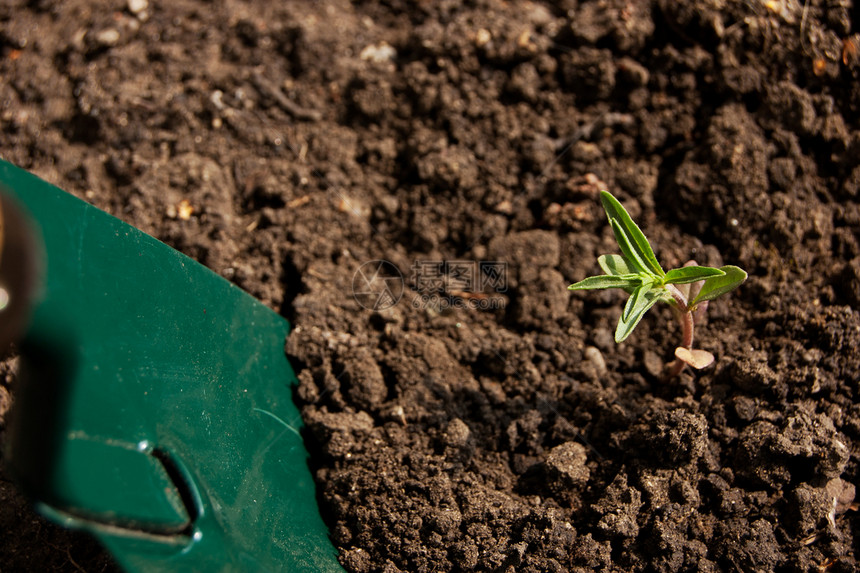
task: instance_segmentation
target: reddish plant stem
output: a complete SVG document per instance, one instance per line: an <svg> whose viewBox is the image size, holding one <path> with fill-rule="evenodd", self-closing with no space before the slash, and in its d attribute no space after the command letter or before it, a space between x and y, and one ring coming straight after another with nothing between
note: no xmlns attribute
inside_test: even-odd
<svg viewBox="0 0 860 573"><path fill-rule="evenodd" d="M665 287L671 295L676 303L674 307L677 316L682 330L682 340L680 346L688 349L692 349L694 334L694 327L693 312L689 309L687 299L681 291L675 285L670 284ZM686 364L682 361L676 358L670 365L670 369L667 377L672 378L680 374Z"/></svg>

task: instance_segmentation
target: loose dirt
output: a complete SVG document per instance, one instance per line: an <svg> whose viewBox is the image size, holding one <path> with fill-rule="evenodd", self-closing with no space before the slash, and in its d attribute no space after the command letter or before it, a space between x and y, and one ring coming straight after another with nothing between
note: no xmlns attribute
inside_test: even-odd
<svg viewBox="0 0 860 573"><path fill-rule="evenodd" d="M8 0L0 8L0 155L197 258L289 318L295 329L285 348L302 381L297 389L322 511L348 571L856 571L854 488L858 481L860 334L860 53L860 9L847 0L696 2L606 0L545 2L379 0L266 2L261 0L64 2ZM617 195L644 229L665 266L738 264L750 273L747 284L711 305L707 323L697 329L699 345L718 356L714 367L667 382L660 377L679 336L669 308L657 308L622 345L611 338L624 298L621 292L570 293L565 286L597 272L596 256L617 251L596 195L604 186ZM69 537L31 516L5 477L0 483L0 566L5 570L107 570L112 565L77 537ZM14 379L6 364L2 381L14 400Z"/></svg>

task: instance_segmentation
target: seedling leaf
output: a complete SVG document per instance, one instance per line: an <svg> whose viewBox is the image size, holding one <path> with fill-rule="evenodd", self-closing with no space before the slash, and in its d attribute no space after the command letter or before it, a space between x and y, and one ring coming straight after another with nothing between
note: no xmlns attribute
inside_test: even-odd
<svg viewBox="0 0 860 573"><path fill-rule="evenodd" d="M744 282L747 278L747 273L738 267L730 265L719 268L726 274L719 276L714 276L705 280L695 299L688 304L692 307L703 301L707 301L712 300L734 289Z"/></svg>
<svg viewBox="0 0 860 573"><path fill-rule="evenodd" d="M623 320L628 320L631 312L635 309L644 295L646 293L650 291L653 285L652 281L647 280L634 289L629 298L622 313Z"/></svg>
<svg viewBox="0 0 860 573"><path fill-rule="evenodd" d="M610 219L610 224L613 230L617 242L626 260L632 267L634 272L645 274L653 274L649 269L645 260L641 256L634 246L634 244L617 219Z"/></svg>
<svg viewBox="0 0 860 573"><path fill-rule="evenodd" d="M635 271L632 267L622 255L612 254L607 255L602 255L598 257L598 264L605 273L609 275L618 275L635 274Z"/></svg>
<svg viewBox="0 0 860 573"><path fill-rule="evenodd" d="M683 347L677 347L674 353L676 358L696 369L702 369L712 364L716 360L713 354L707 351L699 349L690 349Z"/></svg>
<svg viewBox="0 0 860 573"><path fill-rule="evenodd" d="M619 321L615 334L615 341L619 343L625 340L635 328L643 316L662 296L659 291L649 290L638 297L629 312L626 307Z"/></svg>
<svg viewBox="0 0 860 573"><path fill-rule="evenodd" d="M711 277L722 276L726 273L719 269L711 267L695 266L688 266L669 270L664 277L664 284L687 284L707 279Z"/></svg>
<svg viewBox="0 0 860 573"><path fill-rule="evenodd" d="M660 266L646 237L632 219L626 210L612 194L604 190L600 195L602 204L612 225L616 239L629 261L635 265L640 261L643 263L643 269L662 278L666 274ZM633 256L625 252L623 243L627 243L636 256ZM617 224L612 224L615 220Z"/></svg>
<svg viewBox="0 0 860 573"><path fill-rule="evenodd" d="M634 274L628 274L624 275L604 275L588 277L585 279L569 286L568 290L586 290L616 288L637 288L641 280L641 276Z"/></svg>

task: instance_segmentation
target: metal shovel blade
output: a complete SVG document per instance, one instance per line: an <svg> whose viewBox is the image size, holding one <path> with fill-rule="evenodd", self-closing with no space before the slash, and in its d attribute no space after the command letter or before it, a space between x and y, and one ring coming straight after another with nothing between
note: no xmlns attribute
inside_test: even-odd
<svg viewBox="0 0 860 573"><path fill-rule="evenodd" d="M296 379L282 348L290 327L286 320L215 273L151 237L22 170L0 160L0 183L24 212L29 212L43 256L41 285L33 294L32 316L19 347L22 359L7 452L10 472L44 514L65 525L85 529L97 536L127 571L342 571L320 515L300 429L302 420L291 396ZM17 239L4 235L4 244ZM15 308L15 295L6 308Z"/></svg>

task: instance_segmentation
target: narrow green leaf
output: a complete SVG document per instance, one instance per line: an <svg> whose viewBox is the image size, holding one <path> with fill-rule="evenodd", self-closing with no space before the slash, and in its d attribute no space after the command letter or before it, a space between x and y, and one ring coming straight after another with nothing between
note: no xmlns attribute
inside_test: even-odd
<svg viewBox="0 0 860 573"><path fill-rule="evenodd" d="M686 284L695 282L712 277L726 275L723 271L717 268L700 266L689 266L673 269L667 272L664 279L664 284Z"/></svg>
<svg viewBox="0 0 860 573"><path fill-rule="evenodd" d="M610 254L598 256L598 263L604 272L609 275L615 275L636 274L632 267L622 255Z"/></svg>
<svg viewBox="0 0 860 573"><path fill-rule="evenodd" d="M653 285L653 281L649 280L643 280L642 284L635 288L628 299L628 300L622 313L622 318L627 321L633 309L636 308L639 302L648 291L650 291Z"/></svg>
<svg viewBox="0 0 860 573"><path fill-rule="evenodd" d="M663 277L665 273L660 266L646 237L632 219L626 210L612 194L604 190L600 195L603 206L610 221L617 220L620 231L613 225L613 230L620 246L619 234L626 235L630 245L636 253L635 259L642 260L646 269L657 276ZM632 263L636 262L634 258L624 253Z"/></svg>
<svg viewBox="0 0 860 573"><path fill-rule="evenodd" d="M618 276L608 275L592 276L569 286L568 290L586 290L616 288L634 288L638 286L641 280L640 275L632 274Z"/></svg>
<svg viewBox="0 0 860 573"><path fill-rule="evenodd" d="M649 269L647 261L643 259L635 248L630 238L626 233L617 219L610 219L610 224L612 228L619 247L623 254L625 259L630 265L635 273L649 274L653 274Z"/></svg>
<svg viewBox="0 0 860 573"><path fill-rule="evenodd" d="M693 306L703 301L712 300L734 289L744 282L747 278L747 273L738 267L729 265L720 268L725 274L721 276L715 276L705 280L700 291L690 305Z"/></svg>
<svg viewBox="0 0 860 573"><path fill-rule="evenodd" d="M630 310L626 319L623 312L619 322L615 334L615 341L619 343L625 340L636 327L644 314L663 297L659 291L649 290L641 295Z"/></svg>

